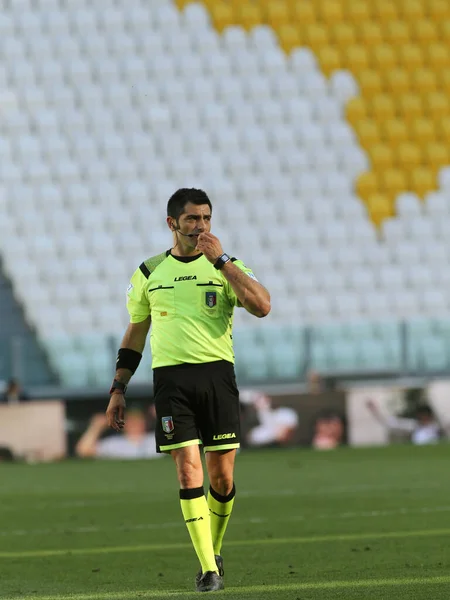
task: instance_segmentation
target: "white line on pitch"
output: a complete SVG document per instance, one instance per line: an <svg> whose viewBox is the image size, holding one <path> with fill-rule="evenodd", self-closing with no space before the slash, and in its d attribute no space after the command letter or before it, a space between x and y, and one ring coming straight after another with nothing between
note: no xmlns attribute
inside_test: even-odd
<svg viewBox="0 0 450 600"><path fill-rule="evenodd" d="M341 581L315 582L300 583L296 584L265 585L234 587L227 588L223 593L217 592L218 597L230 597L228 593L235 593L241 595L265 594L283 591L362 588L408 586L437 585L450 583L450 576L436 576L438 577L415 578L377 579ZM197 594L192 594L183 590L129 590L120 592L89 593L62 595L33 596L33 600L133 600L137 597L144 599L149 598L182 598L197 597ZM28 597L15 598L14 600L28 600ZM4 600L13 600L4 597Z"/></svg>
<svg viewBox="0 0 450 600"><path fill-rule="evenodd" d="M230 521L230 525L242 525L255 524L309 521L318 520L346 520L356 518L373 518L398 515L421 514L432 514L450 512L450 504L449 506L427 507L423 507L415 509L401 508L390 510L381 510L345 512L339 513L326 513L314 515L297 515L290 517L270 519L263 517L253 517L249 519L235 519ZM121 532L184 528L184 525L181 520L173 522L133 524L114 527L108 526L103 527L95 526L82 526L73 528L69 527L60 526L56 528L36 529L20 529L8 531L0 531L0 537L21 536L29 536L34 535L38 536L72 534L92 534L104 532L119 531Z"/></svg>

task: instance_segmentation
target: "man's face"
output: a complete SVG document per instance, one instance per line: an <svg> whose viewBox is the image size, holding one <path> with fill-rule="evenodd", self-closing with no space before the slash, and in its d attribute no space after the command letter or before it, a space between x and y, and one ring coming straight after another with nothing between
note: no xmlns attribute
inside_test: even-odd
<svg viewBox="0 0 450 600"><path fill-rule="evenodd" d="M146 431L146 423L145 416L139 413L130 412L125 421L125 433L133 437L139 437L145 435Z"/></svg>
<svg viewBox="0 0 450 600"><path fill-rule="evenodd" d="M171 219L171 223L175 228L179 228L180 232L185 235L179 235L179 240L183 243L193 248L197 246L198 234L206 232L210 232L211 226L211 210L208 204L196 205L188 202L185 207L184 212L179 216L178 223L173 219ZM185 237L190 234L197 234L190 237Z"/></svg>

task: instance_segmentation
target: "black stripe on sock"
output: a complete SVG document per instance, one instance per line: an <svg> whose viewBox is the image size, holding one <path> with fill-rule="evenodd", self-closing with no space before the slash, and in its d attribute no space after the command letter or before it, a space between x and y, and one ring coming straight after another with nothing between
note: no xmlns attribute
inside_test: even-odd
<svg viewBox="0 0 450 600"><path fill-rule="evenodd" d="M227 496L223 496L219 494L210 486L209 490L212 497L217 501L222 503L226 503L230 501L235 497L236 493L235 483L234 485L233 483L233 487L231 491Z"/></svg>
<svg viewBox="0 0 450 600"><path fill-rule="evenodd" d="M219 514L215 512L210 509L209 508L209 512L220 518L225 518L230 516L231 514L231 513L223 515Z"/></svg>
<svg viewBox="0 0 450 600"><path fill-rule="evenodd" d="M204 490L203 485L202 487L186 489L180 489L179 496L180 494L180 499L189 500L190 500L204 496Z"/></svg>

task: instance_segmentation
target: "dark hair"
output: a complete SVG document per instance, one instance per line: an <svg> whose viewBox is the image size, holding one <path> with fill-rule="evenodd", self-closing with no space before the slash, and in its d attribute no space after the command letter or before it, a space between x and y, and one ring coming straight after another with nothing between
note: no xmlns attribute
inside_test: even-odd
<svg viewBox="0 0 450 600"><path fill-rule="evenodd" d="M212 212L212 205L210 200L206 193L203 190L194 188L181 188L174 193L169 200L167 206L167 216L177 219L183 214L186 204L189 202L196 205L208 204Z"/></svg>
<svg viewBox="0 0 450 600"><path fill-rule="evenodd" d="M433 411L429 405L425 404L419 404L416 408L416 415L425 415L431 417L435 416L434 415Z"/></svg>

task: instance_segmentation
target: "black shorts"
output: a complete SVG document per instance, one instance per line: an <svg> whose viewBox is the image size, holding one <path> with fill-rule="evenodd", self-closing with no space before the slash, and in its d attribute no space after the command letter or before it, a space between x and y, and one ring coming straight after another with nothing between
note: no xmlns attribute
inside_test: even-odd
<svg viewBox="0 0 450 600"><path fill-rule="evenodd" d="M155 435L158 452L164 452L192 445L203 444L204 451L232 449L240 447L240 426L239 393L237 388L233 364L226 360L199 364L187 364L156 368L153 372L154 390L154 399L157 419Z"/></svg>

